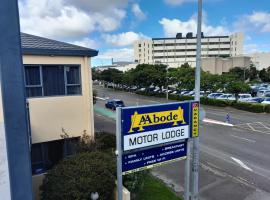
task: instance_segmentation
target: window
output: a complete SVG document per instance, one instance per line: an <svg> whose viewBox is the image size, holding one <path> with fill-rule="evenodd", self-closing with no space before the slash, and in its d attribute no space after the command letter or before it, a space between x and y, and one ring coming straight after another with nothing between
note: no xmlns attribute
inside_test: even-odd
<svg viewBox="0 0 270 200"><path fill-rule="evenodd" d="M76 66L52 65L41 65L37 66L33 65L25 65L25 81L27 98L28 97L54 96L65 95L77 95L81 94L81 88L80 67Z"/></svg>

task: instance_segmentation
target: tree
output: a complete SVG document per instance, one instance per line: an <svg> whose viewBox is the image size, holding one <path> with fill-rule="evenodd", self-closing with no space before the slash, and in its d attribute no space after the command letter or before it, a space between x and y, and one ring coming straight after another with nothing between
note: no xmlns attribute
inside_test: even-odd
<svg viewBox="0 0 270 200"><path fill-rule="evenodd" d="M259 74L259 78L264 82L270 82L270 65L266 70L265 68L260 71Z"/></svg>
<svg viewBox="0 0 270 200"><path fill-rule="evenodd" d="M91 69L92 73L92 80L100 80L100 71L94 68Z"/></svg>
<svg viewBox="0 0 270 200"><path fill-rule="evenodd" d="M122 83L122 80L123 72L119 70L113 68L109 68L109 69L104 70L100 73L100 77L102 81L103 80L107 82L112 82L116 84Z"/></svg>
<svg viewBox="0 0 270 200"><path fill-rule="evenodd" d="M206 72L202 71L201 74L201 90L205 92L208 91L212 92L217 90L220 89L220 76L218 75L211 74L208 72Z"/></svg>
<svg viewBox="0 0 270 200"><path fill-rule="evenodd" d="M258 79L258 76L259 72L256 67L252 64L251 63L249 70L249 77L250 81L252 81Z"/></svg>
<svg viewBox="0 0 270 200"><path fill-rule="evenodd" d="M250 86L245 83L241 81L233 81L229 82L226 88L226 91L235 95L236 101L238 100L238 95L241 93L246 93L250 91Z"/></svg>

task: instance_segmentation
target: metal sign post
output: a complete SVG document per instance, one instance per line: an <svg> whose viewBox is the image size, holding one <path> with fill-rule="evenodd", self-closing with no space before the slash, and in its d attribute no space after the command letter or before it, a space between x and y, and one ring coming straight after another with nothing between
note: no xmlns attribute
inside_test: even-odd
<svg viewBox="0 0 270 200"><path fill-rule="evenodd" d="M123 185L122 178L122 143L121 126L121 108L117 108L116 111L116 130L117 148L117 153L116 151L117 157L117 194L118 200L122 200L122 183Z"/></svg>
<svg viewBox="0 0 270 200"><path fill-rule="evenodd" d="M200 101L200 83L201 63L201 34L202 14L202 0L198 0L198 12L197 31L197 46L196 61L196 65L195 84L195 101ZM198 186L199 174L199 137L195 137L193 140L193 151L192 158L193 156L192 163L192 200L198 200L199 198L199 190Z"/></svg>

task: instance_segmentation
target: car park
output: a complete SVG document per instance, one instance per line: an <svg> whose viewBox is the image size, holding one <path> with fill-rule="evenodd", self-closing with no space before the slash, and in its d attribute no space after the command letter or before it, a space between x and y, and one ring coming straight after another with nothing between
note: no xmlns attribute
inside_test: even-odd
<svg viewBox="0 0 270 200"><path fill-rule="evenodd" d="M254 98L250 98L245 101L245 102L250 103L259 103L263 102L265 98L261 97L252 97Z"/></svg>
<svg viewBox="0 0 270 200"><path fill-rule="evenodd" d="M228 100L230 98L234 98L234 95L232 94L223 94L221 95L215 99L224 100Z"/></svg>
<svg viewBox="0 0 270 200"><path fill-rule="evenodd" d="M251 94L238 94L238 101L246 101L248 99L252 98ZM228 98L228 100L235 101L236 100L235 96Z"/></svg>
<svg viewBox="0 0 270 200"><path fill-rule="evenodd" d="M264 94L270 93L270 90L266 89L261 89L263 90L259 90L257 93L257 96L260 97L262 97L266 95Z"/></svg>
<svg viewBox="0 0 270 200"><path fill-rule="evenodd" d="M260 103L264 104L270 104L270 97L266 97L268 98L265 98L263 102Z"/></svg>
<svg viewBox="0 0 270 200"><path fill-rule="evenodd" d="M123 101L118 99L113 99L115 100L110 100L105 103L105 107L109 109L116 110L117 107L125 107L125 105Z"/></svg>
<svg viewBox="0 0 270 200"><path fill-rule="evenodd" d="M224 94L225 93L210 93L207 97L211 99L215 99Z"/></svg>

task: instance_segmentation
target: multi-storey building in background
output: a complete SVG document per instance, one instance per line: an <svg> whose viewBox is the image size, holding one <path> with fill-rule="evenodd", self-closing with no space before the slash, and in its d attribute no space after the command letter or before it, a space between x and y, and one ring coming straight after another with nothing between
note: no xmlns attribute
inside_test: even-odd
<svg viewBox="0 0 270 200"><path fill-rule="evenodd" d="M134 53L135 61L139 64L146 63L151 64L160 63L168 65L170 67L176 67L180 66L184 63L188 62L191 66L195 66L196 58L196 37L191 33L187 33L185 38L182 33L178 33L175 38L155 38L136 41L134 45ZM229 36L204 36L202 32L202 57L225 57L238 56L243 54L243 41L244 37L243 33L236 33Z"/></svg>

